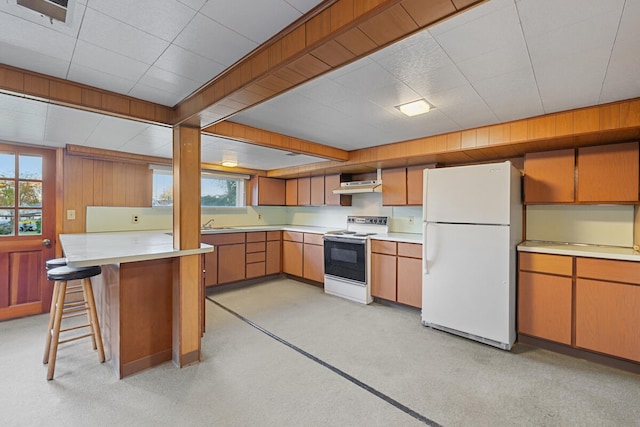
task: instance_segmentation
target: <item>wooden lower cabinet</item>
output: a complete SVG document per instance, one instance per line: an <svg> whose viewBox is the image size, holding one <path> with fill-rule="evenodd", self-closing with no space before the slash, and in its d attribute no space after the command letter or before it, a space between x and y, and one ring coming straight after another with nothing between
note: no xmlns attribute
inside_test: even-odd
<svg viewBox="0 0 640 427"><path fill-rule="evenodd" d="M307 279L322 283L324 282L324 247L320 245L305 244L303 251L303 277Z"/></svg>
<svg viewBox="0 0 640 427"><path fill-rule="evenodd" d="M267 231L266 254L265 274L268 275L278 274L282 272L282 231Z"/></svg>
<svg viewBox="0 0 640 427"><path fill-rule="evenodd" d="M422 244L372 240L371 249L371 290L372 296L420 308L422 304Z"/></svg>
<svg viewBox="0 0 640 427"><path fill-rule="evenodd" d="M572 331L572 278L531 272L521 271L519 275L518 304L518 331L525 334L565 344L571 345Z"/></svg>
<svg viewBox="0 0 640 427"><path fill-rule="evenodd" d="M397 257L397 302L416 307L422 307L422 259L403 257Z"/></svg>
<svg viewBox="0 0 640 427"><path fill-rule="evenodd" d="M282 263L284 273L300 277L302 277L303 271L302 264L303 266L303 243L299 242L283 240L282 245L282 254L283 258Z"/></svg>
<svg viewBox="0 0 640 427"><path fill-rule="evenodd" d="M218 253L218 284L227 283L242 280L246 278L245 269L246 260L245 245L244 243L240 244L235 244L220 246L216 248Z"/></svg>
<svg viewBox="0 0 640 427"><path fill-rule="evenodd" d="M372 296L392 301L396 301L396 295L397 256L393 255L389 255L377 253L371 253L371 292Z"/></svg>

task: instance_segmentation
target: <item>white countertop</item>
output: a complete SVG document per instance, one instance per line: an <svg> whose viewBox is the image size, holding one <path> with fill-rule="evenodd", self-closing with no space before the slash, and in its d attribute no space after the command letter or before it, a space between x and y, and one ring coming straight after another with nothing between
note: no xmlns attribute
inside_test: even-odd
<svg viewBox="0 0 640 427"><path fill-rule="evenodd" d="M384 240L401 242L408 243L416 243L423 244L423 238L422 234L412 233L399 233L391 232L386 234L379 234L371 236L372 239L379 240Z"/></svg>
<svg viewBox="0 0 640 427"><path fill-rule="evenodd" d="M180 250L173 249L173 237L161 231L147 231L145 232L120 232L98 233L64 234L60 235L60 241L70 267L78 267L150 260L183 256L211 252L215 249L211 245L201 244L200 249Z"/></svg>
<svg viewBox="0 0 640 427"><path fill-rule="evenodd" d="M548 242L526 241L517 246L517 250L521 252L530 252L551 254L610 259L632 261L640 261L640 252L636 251L632 248L607 246L571 244Z"/></svg>

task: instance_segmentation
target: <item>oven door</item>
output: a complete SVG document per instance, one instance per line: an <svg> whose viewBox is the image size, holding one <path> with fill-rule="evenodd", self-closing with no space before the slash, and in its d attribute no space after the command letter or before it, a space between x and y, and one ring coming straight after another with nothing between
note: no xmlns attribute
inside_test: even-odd
<svg viewBox="0 0 640 427"><path fill-rule="evenodd" d="M351 280L366 285L366 239L352 239L341 237L328 236L324 235L324 260L325 274L332 276Z"/></svg>

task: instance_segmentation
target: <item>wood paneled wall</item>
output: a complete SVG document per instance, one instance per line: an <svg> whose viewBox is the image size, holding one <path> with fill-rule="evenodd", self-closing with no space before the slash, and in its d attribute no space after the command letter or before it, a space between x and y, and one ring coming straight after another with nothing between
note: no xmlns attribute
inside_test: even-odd
<svg viewBox="0 0 640 427"><path fill-rule="evenodd" d="M146 164L117 162L83 158L65 154L63 165L63 179L64 183L63 198L63 210L62 233L74 233L85 232L86 206L112 206L151 207L152 193L152 172ZM67 210L75 210L75 220L67 220Z"/></svg>

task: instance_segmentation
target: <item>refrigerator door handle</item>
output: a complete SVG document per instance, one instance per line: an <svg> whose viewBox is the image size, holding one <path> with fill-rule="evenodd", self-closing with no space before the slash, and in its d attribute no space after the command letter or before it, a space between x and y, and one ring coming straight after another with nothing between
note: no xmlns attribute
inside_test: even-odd
<svg viewBox="0 0 640 427"><path fill-rule="evenodd" d="M423 222L423 245L422 262L422 266L423 274L427 274L429 273L427 263L427 246L426 235L428 223L427 222Z"/></svg>

